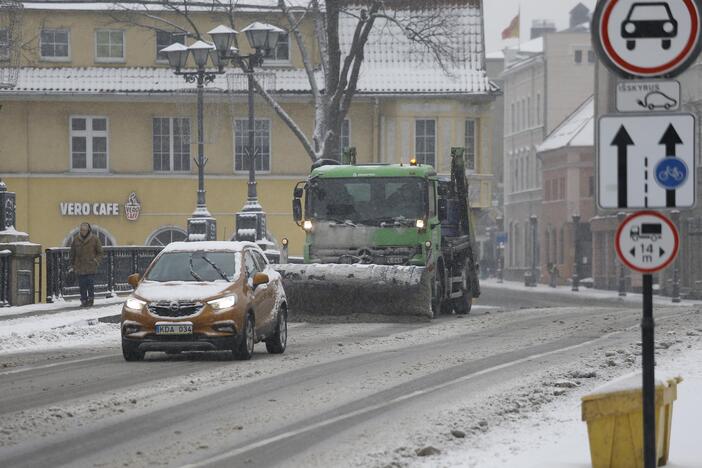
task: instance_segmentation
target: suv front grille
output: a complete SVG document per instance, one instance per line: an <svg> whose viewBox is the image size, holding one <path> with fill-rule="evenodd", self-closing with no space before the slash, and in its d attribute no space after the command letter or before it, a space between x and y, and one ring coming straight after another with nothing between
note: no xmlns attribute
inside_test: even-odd
<svg viewBox="0 0 702 468"><path fill-rule="evenodd" d="M198 314L204 306L204 304L197 302L180 302L174 301L170 302L166 301L155 303L150 303L148 306L149 311L155 316L164 317L185 317Z"/></svg>

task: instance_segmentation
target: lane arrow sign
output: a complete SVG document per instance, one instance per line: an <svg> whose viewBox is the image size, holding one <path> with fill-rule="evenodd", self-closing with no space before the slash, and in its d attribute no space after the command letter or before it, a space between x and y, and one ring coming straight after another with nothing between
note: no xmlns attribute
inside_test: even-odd
<svg viewBox="0 0 702 468"><path fill-rule="evenodd" d="M676 158L676 146L683 144L683 142L678 133L671 123L658 144L665 145L666 151L666 157L671 158ZM666 206L670 208L676 207L676 190L666 190Z"/></svg>
<svg viewBox="0 0 702 468"><path fill-rule="evenodd" d="M627 181L628 175L628 147L634 145L634 143L623 124L610 145L618 147L617 159L618 197L618 208L626 208L628 205L628 185Z"/></svg>

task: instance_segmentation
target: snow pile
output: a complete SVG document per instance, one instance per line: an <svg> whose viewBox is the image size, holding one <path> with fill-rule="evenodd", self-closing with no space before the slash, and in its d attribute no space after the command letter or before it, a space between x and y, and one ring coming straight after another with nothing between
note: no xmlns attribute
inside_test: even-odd
<svg viewBox="0 0 702 468"><path fill-rule="evenodd" d="M97 319L104 317L119 315L121 311L121 304L117 304L107 307L76 310L41 316L34 316L0 321L0 354L20 351L49 349L93 345L118 345L120 336L119 325L102 323Z"/></svg>

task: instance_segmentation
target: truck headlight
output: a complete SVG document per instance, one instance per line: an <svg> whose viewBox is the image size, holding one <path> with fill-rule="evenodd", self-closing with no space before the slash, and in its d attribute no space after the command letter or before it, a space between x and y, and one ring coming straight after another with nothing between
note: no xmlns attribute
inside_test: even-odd
<svg viewBox="0 0 702 468"><path fill-rule="evenodd" d="M131 297L127 299L125 303L125 307L134 310L141 311L146 304L146 302L135 298Z"/></svg>
<svg viewBox="0 0 702 468"><path fill-rule="evenodd" d="M221 310L233 307L237 302L237 295L230 295L232 296L227 296L207 302L214 310Z"/></svg>
<svg viewBox="0 0 702 468"><path fill-rule="evenodd" d="M311 232L313 225L312 226L312 221L308 220L305 220L303 223L303 229L307 232Z"/></svg>
<svg viewBox="0 0 702 468"><path fill-rule="evenodd" d="M426 240L424 244L426 249L431 249L432 245L432 242L430 240Z"/></svg>
<svg viewBox="0 0 702 468"><path fill-rule="evenodd" d="M425 221L422 219L417 219L416 222L416 227L421 230L425 229Z"/></svg>

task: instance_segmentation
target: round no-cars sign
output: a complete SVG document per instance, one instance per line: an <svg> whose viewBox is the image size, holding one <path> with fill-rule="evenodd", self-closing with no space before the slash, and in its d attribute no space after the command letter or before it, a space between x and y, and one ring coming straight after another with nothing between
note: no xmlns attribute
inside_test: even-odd
<svg viewBox="0 0 702 468"><path fill-rule="evenodd" d="M679 249L679 235L676 227L666 216L654 211L641 211L631 215L620 225L616 235L616 250L619 257L626 266L635 271L645 274L651 274L662 270L669 266L677 256Z"/></svg>
<svg viewBox="0 0 702 468"><path fill-rule="evenodd" d="M702 43L700 39L702 2L697 0L599 0L593 18L592 28L595 46L602 61L616 72L625 77L654 77L673 76L679 74L692 64L699 54Z"/></svg>

